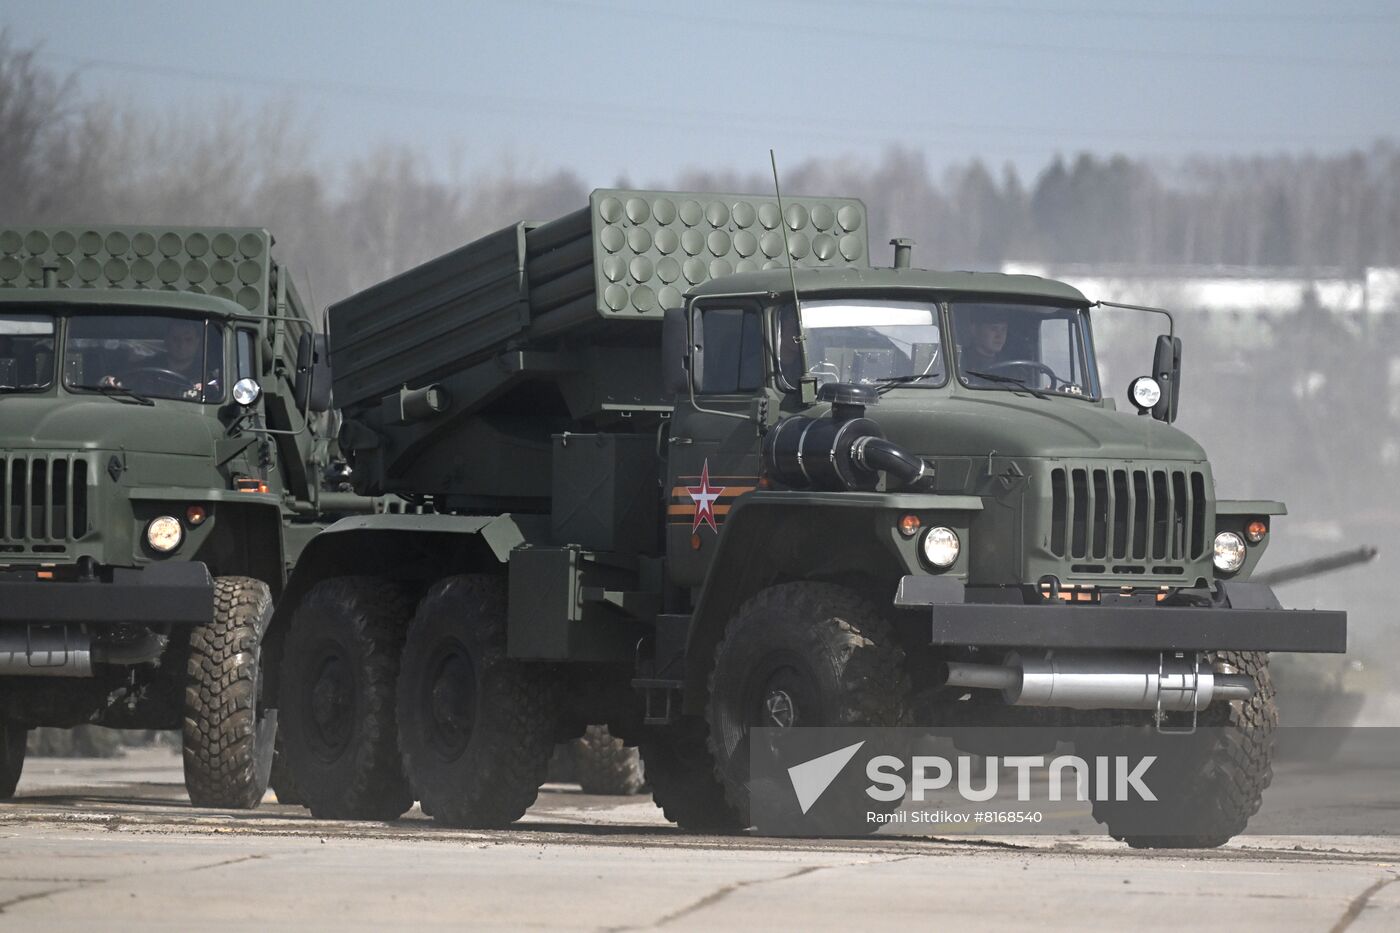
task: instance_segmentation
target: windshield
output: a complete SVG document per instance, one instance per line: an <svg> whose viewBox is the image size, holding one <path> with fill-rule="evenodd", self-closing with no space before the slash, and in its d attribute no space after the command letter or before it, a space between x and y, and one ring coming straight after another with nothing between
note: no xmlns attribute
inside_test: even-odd
<svg viewBox="0 0 1400 933"><path fill-rule="evenodd" d="M223 346L222 329L199 319L166 315L94 314L73 316L68 321L63 360L63 381L66 388L129 394L142 397L217 403L224 399L222 374Z"/></svg>
<svg viewBox="0 0 1400 933"><path fill-rule="evenodd" d="M979 302L951 302L950 315L957 355L959 381L972 388L1011 391L1032 391L1093 398L1099 397L1097 370L1092 351L1086 309L1027 304Z"/></svg>
<svg viewBox="0 0 1400 933"><path fill-rule="evenodd" d="M802 324L806 334L806 375L822 382L864 383L897 382L934 386L944 384L946 371L937 303L889 300L804 300L801 307ZM790 386L796 386L802 378L796 312L791 304L779 310L779 344L783 377Z"/></svg>
<svg viewBox="0 0 1400 933"><path fill-rule="evenodd" d="M55 322L53 317L44 315L4 313L0 311L0 392L35 391L49 387L53 383Z"/></svg>

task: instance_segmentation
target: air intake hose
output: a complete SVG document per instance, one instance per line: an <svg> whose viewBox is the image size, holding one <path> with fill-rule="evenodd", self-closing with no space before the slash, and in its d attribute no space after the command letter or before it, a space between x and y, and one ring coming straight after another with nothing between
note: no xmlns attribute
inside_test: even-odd
<svg viewBox="0 0 1400 933"><path fill-rule="evenodd" d="M838 491L851 490L873 490L878 483L880 471L885 471L892 487L907 486L926 476L925 463L884 438L878 423L864 416L865 406L877 403L878 397L873 388L844 384L824 385L817 398L833 403L830 416L821 418L795 415L782 420L765 436L763 450L764 467L768 475L790 488Z"/></svg>
<svg viewBox="0 0 1400 933"><path fill-rule="evenodd" d="M852 445L851 456L855 462L869 470L882 470L901 487L911 486L925 477L927 472L926 464L919 458L908 453L893 443L880 437L868 436L856 440Z"/></svg>

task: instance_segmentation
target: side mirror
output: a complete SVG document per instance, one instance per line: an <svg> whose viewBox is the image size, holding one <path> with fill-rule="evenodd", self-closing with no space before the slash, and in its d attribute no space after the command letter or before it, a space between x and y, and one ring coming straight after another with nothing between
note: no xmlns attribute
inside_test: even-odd
<svg viewBox="0 0 1400 933"><path fill-rule="evenodd" d="M301 336L298 347L294 388L294 398L297 408L304 412L325 412L331 410L332 404L331 373L328 342L325 335L306 333Z"/></svg>
<svg viewBox="0 0 1400 933"><path fill-rule="evenodd" d="M666 393L671 396L688 395L690 390L689 373L689 362L690 344L688 315L686 308L671 308L664 311L662 342L663 366L663 382Z"/></svg>
<svg viewBox="0 0 1400 933"><path fill-rule="evenodd" d="M1152 415L1155 419L1170 423L1176 419L1179 404L1182 343L1180 339L1161 334L1156 341L1152 374L1161 388L1161 398L1152 409Z"/></svg>

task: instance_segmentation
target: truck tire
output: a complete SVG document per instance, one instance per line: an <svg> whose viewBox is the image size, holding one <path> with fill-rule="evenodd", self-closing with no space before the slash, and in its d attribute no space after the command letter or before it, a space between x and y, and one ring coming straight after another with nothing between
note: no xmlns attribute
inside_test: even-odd
<svg viewBox="0 0 1400 933"><path fill-rule="evenodd" d="M1169 834L1135 832L1134 808L1110 801L1094 801L1093 816L1105 825L1110 835L1134 848L1217 848L1244 830L1249 819L1260 809L1263 792L1272 781L1272 755L1278 712L1265 652L1216 652L1216 664L1225 663L1254 680L1256 692L1250 700L1214 703L1198 716L1199 731L1189 736L1143 735L1148 749L1161 748L1159 763L1167 766L1163 779L1148 784L1160 802L1151 824L1178 827L1180 831Z"/></svg>
<svg viewBox="0 0 1400 933"><path fill-rule="evenodd" d="M317 818L392 821L412 807L413 797L401 768L395 721L395 689L406 621L412 610L410 599L392 582L370 577L345 577L321 581L310 590L296 609L286 641L282 666L281 717L286 765L295 793Z"/></svg>
<svg viewBox="0 0 1400 933"><path fill-rule="evenodd" d="M746 828L744 820L726 798L724 788L715 772L714 761L707 742L708 730L703 720L687 717L675 725L649 731L640 743L639 750L654 802L668 820L677 824L682 830L699 833L736 833Z"/></svg>
<svg viewBox="0 0 1400 933"><path fill-rule="evenodd" d="M496 575L474 574L444 578L427 590L410 625L398 679L398 734L406 773L427 814L449 826L496 829L514 823L533 804L544 781L553 750L558 709L556 682L540 665L525 664L506 657L506 589L504 579Z"/></svg>
<svg viewBox="0 0 1400 933"><path fill-rule="evenodd" d="M716 651L716 661L709 680L707 719L716 770L731 805L750 826L750 729L761 726L899 726L905 722L910 689L902 652L894 642L892 629L873 604L845 586L817 582L791 582L764 589L746 601L730 623ZM808 827L833 832L874 831L863 819L873 802L863 798L861 811L836 806L835 794L828 792L830 821L815 809L809 814Z"/></svg>
<svg viewBox="0 0 1400 933"><path fill-rule="evenodd" d="M13 723L0 721L0 800L8 800L12 799L21 776L26 756L28 729Z"/></svg>
<svg viewBox="0 0 1400 933"><path fill-rule="evenodd" d="M570 742L576 777L583 793L592 795L627 796L638 794L644 783L643 771L638 751L635 747L629 747L620 739L613 737L605 725L589 725L583 736Z"/></svg>
<svg viewBox="0 0 1400 933"><path fill-rule="evenodd" d="M266 711L261 702L261 644L272 614L272 595L266 583L249 577L225 576L214 580L214 616L212 622L195 626L190 633L182 735L185 786L194 807L253 809L260 803L268 785L277 725L276 711Z"/></svg>

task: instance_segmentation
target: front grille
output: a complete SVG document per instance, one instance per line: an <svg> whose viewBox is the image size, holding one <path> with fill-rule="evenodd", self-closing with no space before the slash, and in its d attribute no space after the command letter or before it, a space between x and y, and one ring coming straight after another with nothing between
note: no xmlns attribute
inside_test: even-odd
<svg viewBox="0 0 1400 933"><path fill-rule="evenodd" d="M93 474L91 465L84 456L77 454L51 456L0 453L0 553L61 553L67 543L82 539L90 531L89 498L89 482Z"/></svg>
<svg viewBox="0 0 1400 933"><path fill-rule="evenodd" d="M1194 470L1144 469L1087 465L1056 468L1051 473L1052 514L1050 549L1056 557L1087 562L1071 569L1087 573L1143 574L1182 573L1180 564L1205 557L1207 496L1205 473Z"/></svg>

